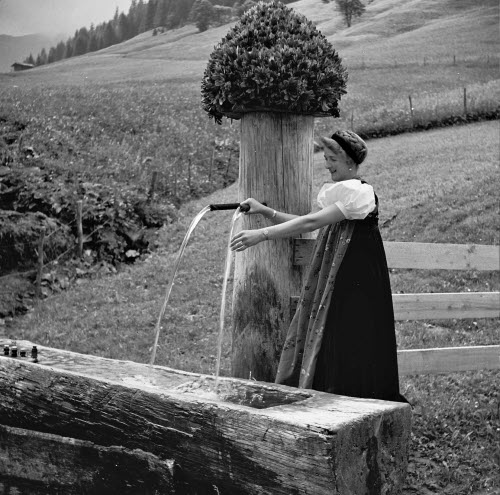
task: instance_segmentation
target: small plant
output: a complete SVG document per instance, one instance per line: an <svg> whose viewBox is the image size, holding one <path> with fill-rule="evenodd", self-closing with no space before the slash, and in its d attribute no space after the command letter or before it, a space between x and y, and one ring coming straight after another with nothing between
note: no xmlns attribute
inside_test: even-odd
<svg viewBox="0 0 500 495"><path fill-rule="evenodd" d="M333 47L308 19L279 2L260 3L247 11L211 54L202 82L202 100L204 110L220 125L222 117L239 118L244 112L262 110L339 117L338 103L345 91L347 73Z"/></svg>

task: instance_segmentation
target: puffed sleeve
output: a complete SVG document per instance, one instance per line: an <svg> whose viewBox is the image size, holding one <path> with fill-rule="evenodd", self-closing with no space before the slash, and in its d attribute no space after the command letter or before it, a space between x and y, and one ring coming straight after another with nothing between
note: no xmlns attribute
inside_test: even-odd
<svg viewBox="0 0 500 495"><path fill-rule="evenodd" d="M331 184L325 184L321 189L318 195L318 205L322 208L335 204L342 212L347 219L352 220L364 219L367 215L375 209L375 195L372 186L354 178L349 180L342 181Z"/></svg>

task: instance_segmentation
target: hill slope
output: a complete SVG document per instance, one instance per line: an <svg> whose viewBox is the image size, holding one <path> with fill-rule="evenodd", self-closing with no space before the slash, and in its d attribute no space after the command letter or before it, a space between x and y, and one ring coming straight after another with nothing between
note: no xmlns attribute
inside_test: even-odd
<svg viewBox="0 0 500 495"><path fill-rule="evenodd" d="M367 5L366 13L349 28L345 28L342 18L332 3L326 4L318 0L301 0L288 5L313 21L338 50L348 66L356 67L362 64L367 66L417 63L422 64L425 56L427 63L450 63L455 55L459 60L490 57L492 61L497 57L499 45L498 25L499 17L498 1L484 0L479 4L472 0L375 0ZM75 71L80 79L87 77L95 81L111 82L125 79L129 80L188 79L199 79L214 46L229 30L231 23L199 34L194 26L186 26L154 37L149 33L144 33L133 39L101 51L39 68L29 76L45 82L75 82Z"/></svg>

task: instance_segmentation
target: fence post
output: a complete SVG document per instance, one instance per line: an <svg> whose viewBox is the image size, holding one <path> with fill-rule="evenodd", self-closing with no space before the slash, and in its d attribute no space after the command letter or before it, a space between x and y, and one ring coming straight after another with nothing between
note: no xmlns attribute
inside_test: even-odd
<svg viewBox="0 0 500 495"><path fill-rule="evenodd" d="M454 55L453 58L453 64L455 67L456 63L456 55Z"/></svg>
<svg viewBox="0 0 500 495"><path fill-rule="evenodd" d="M211 185L212 172L215 155L215 146L212 151L212 153L209 168L208 177L208 181Z"/></svg>
<svg viewBox="0 0 500 495"><path fill-rule="evenodd" d="M76 217L77 235L77 254L79 258L83 258L83 232L82 221L83 201L78 199L77 204L77 213Z"/></svg>
<svg viewBox="0 0 500 495"><path fill-rule="evenodd" d="M157 178L158 173L155 169L155 171L153 171L152 176L150 188L148 193L147 202L148 203L150 203L153 199L155 191Z"/></svg>
<svg viewBox="0 0 500 495"><path fill-rule="evenodd" d="M351 126L350 124L351 131L355 132L354 131L353 121L354 117L354 112L352 109L351 114Z"/></svg>
<svg viewBox="0 0 500 495"><path fill-rule="evenodd" d="M178 168L177 159L174 163L174 197L177 201L177 191L178 173Z"/></svg>
<svg viewBox="0 0 500 495"><path fill-rule="evenodd" d="M231 162L232 154L232 150L233 149L229 148L228 160L227 163L224 180L224 183L226 183L228 175Z"/></svg>
<svg viewBox="0 0 500 495"><path fill-rule="evenodd" d="M409 102L411 118L411 123L412 129L414 126L414 117L412 101L411 95L409 95Z"/></svg>
<svg viewBox="0 0 500 495"><path fill-rule="evenodd" d="M464 113L466 116L467 112L467 94L466 87L464 87L463 90L463 97Z"/></svg>
<svg viewBox="0 0 500 495"><path fill-rule="evenodd" d="M43 272L44 252L45 227L43 227L41 231L41 235L39 240L38 249L38 261L37 268L36 285L35 292L37 298L41 298L42 294L41 287L42 276Z"/></svg>

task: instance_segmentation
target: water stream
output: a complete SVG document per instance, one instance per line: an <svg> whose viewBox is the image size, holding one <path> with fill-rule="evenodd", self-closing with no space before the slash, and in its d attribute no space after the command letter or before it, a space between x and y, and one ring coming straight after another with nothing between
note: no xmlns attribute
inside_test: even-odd
<svg viewBox="0 0 500 495"><path fill-rule="evenodd" d="M156 331L155 340L150 361L150 365L153 365L155 360L162 320L167 306L178 269L187 243L194 229L195 229L199 222L206 212L210 211L210 206L206 206L195 216L190 225L179 250L172 275L166 293L163 305L158 318L155 329Z"/></svg>
<svg viewBox="0 0 500 495"><path fill-rule="evenodd" d="M217 356L215 374L215 380L214 391L217 391L217 389L220 371L222 347L222 343L224 334L224 326L225 318L226 300L227 284L234 255L230 248L230 242L233 235L234 227L236 222L241 215L240 207L238 208L233 215L231 225L227 246L224 276L222 290L221 304L220 313L219 330L217 348Z"/></svg>

